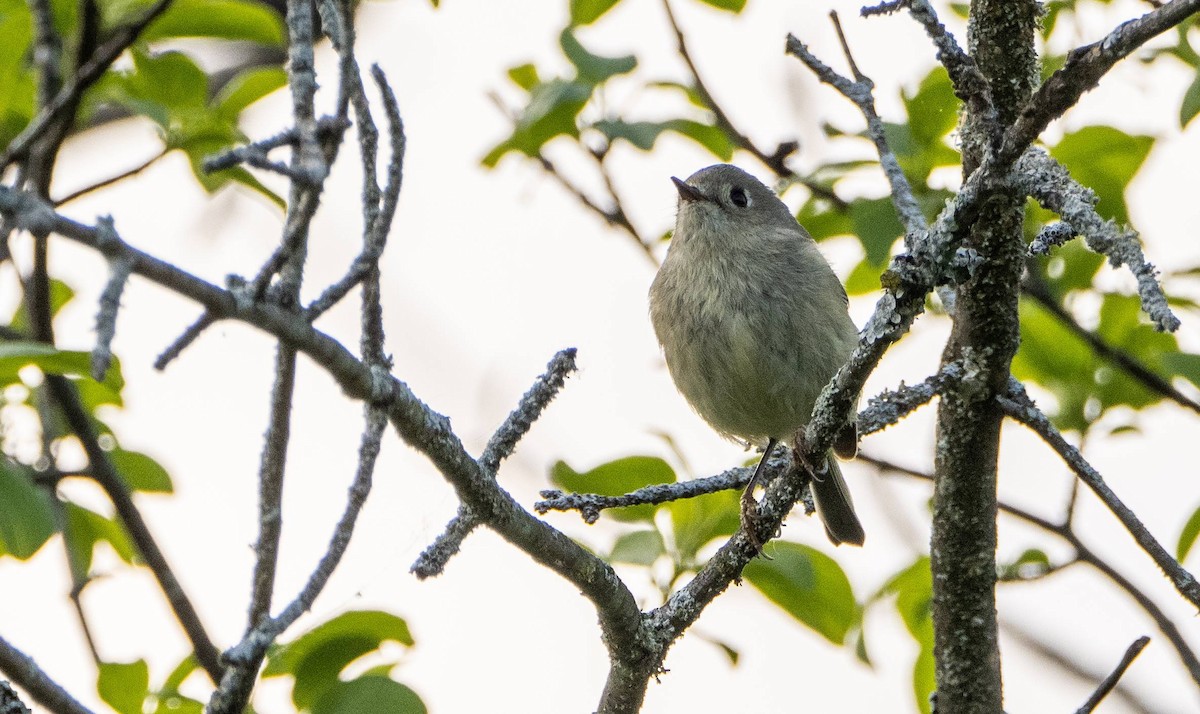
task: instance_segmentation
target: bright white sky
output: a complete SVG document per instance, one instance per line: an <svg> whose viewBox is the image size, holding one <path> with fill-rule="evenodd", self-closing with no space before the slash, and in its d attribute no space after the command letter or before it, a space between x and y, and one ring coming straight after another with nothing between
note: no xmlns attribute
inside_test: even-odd
<svg viewBox="0 0 1200 714"><path fill-rule="evenodd" d="M531 506L557 458L583 469L629 453L671 456L655 432L670 432L699 476L723 470L746 456L717 437L688 409L663 368L646 314L645 294L654 269L628 241L582 210L534 165L511 157L490 173L477 161L508 129L488 93L511 96L503 70L526 61L563 68L557 42L567 3L556 0L516 13L508 3L447 2L435 13L426 2L364 3L359 16L361 63L379 62L394 83L410 139L404 190L384 269L385 319L396 372L426 402L449 417L469 448L476 453L557 349L576 345L581 369L502 471L503 484ZM389 434L354 544L307 624L351 608L382 608L408 618L418 642L397 674L437 712L591 712L603 684L606 662L592 608L572 588L486 531L475 534L440 579L418 583L407 568L456 510L453 493L429 464ZM228 647L242 632L255 533L256 474L273 358L272 342L249 327L227 323L210 330L162 375L151 370L152 359L198 314L197 307L137 280L126 293L115 346L125 368L127 409L109 415L124 445L156 456L176 478L175 498L140 497L139 502L218 644ZM877 607L866 623L875 669L869 670L742 586L723 595L667 657L668 674L650 688L645 711L896 711L910 708L913 645L891 608ZM843 66L823 3L754 2L736 20L690 0L674 1L701 70L738 125L764 146L799 136L806 165L832 153L819 125L858 126L853 108L782 53L785 32L797 33L834 67ZM229 272L253 273L278 239L279 212L255 197L230 191L208 201L176 156L140 176L70 208L81 221L110 211L126 240L216 282ZM1125 679L1162 712L1194 711L1197 699L1172 651L1153 626L1094 573L1077 567L1042 584L1004 587L999 595L1002 618L1048 637L1089 669L1106 672L1141 633L1156 638ZM1179 136L1176 107L1189 76L1165 61L1152 84L1132 84L1131 62L1121 68L1064 125L1116 120L1124 129L1165 135L1129 194L1154 262L1167 269L1197 262L1196 129ZM320 370L302 360L285 515L285 544L278 598L289 600L323 550L353 470L361 417ZM1145 416L1145 435L1090 444L1089 454L1114 487L1168 545L1200 498L1196 464L1178 440L1195 433L1195 417L1165 406ZM81 699L98 707L93 674L70 604L61 548L53 542L27 566L4 562L4 634ZM119 661L147 658L158 683L186 648L150 577L103 555L84 599L103 657ZM845 465L868 534L867 547L836 552L862 600L927 545L927 487ZM859 64L876 82L881 111L894 117L899 87L920 81L934 52L906 16L860 21L853 5L838 4ZM675 201L670 175L685 176L713 160L691 145L668 136L654 155L617 150L616 181L634 221L652 236L671 226ZM629 0L581 37L595 51L638 54L646 78L683 78L660 4ZM315 226L308 294L335 280L358 247L358 191L352 151L345 151ZM1070 483L1064 469L1025 431L1005 430L1002 497L1053 517ZM118 172L157 151L150 128L123 122L70 143L59 173L63 192ZM1072 681L1005 639L1007 710L1064 711L1079 706L1093 685ZM1170 612L1198 647L1192 614L1089 495L1080 503L1088 537ZM92 318L105 270L96 256L57 242L55 263L80 295L57 323L64 345L90 349ZM948 326L927 317L886 359L866 391L922 379L936 364ZM865 451L929 469L934 445L931 409L864 443ZM287 97L276 94L250 111L247 132L261 138L286 126ZM1001 556L1040 546L1062 557L1060 544L1004 521ZM594 547L607 547L613 531L558 513L550 521ZM1082 24L1081 43L1145 9L1129 0ZM351 301L319 324L349 345L357 345L357 311ZM788 538L829 549L818 523L795 517ZM824 246L842 276L858 258L854 242ZM613 106L663 111L626 87L609 96ZM640 571L625 573L647 607L658 603ZM266 712L286 711L275 683L262 687ZM705 637L728 642L743 654L736 668ZM331 52L320 53L325 88L335 87ZM105 509L103 498L73 483L73 494ZM873 306L870 297L851 305L860 326ZM1186 314L1181 339L1195 348L1198 333ZM766 170L740 155L742 165L766 179ZM1127 275L1112 274L1112 284L1131 286ZM1113 699L1104 711L1127 711Z"/></svg>

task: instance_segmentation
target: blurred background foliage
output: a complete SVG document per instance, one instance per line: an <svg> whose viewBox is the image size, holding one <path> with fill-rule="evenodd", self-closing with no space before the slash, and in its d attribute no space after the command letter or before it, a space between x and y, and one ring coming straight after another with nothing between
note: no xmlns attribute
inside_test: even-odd
<svg viewBox="0 0 1200 714"><path fill-rule="evenodd" d="M797 217L817 241L851 235L861 243L862 258L844 278L850 295L873 294L903 232L885 192L859 195L846 188L880 172L874 148L859 127L825 125L829 141L850 146L858 158L816 165L801 175L790 169L795 142L763 150L734 127L696 74L681 35L677 37L690 77L643 77L635 55L607 56L590 50L581 35L604 32L604 16L622 0L568 0L569 20L558 41L571 70L564 73L528 63L507 68L507 79L522 92L523 102L507 107L513 126L480 159L486 168L508 160L534 161L553 174L548 145L573 145L589 157L599 178L611 147L621 142L650 153L664 132L685 137L720 161L757 159L782 189L803 194ZM131 174L173 151L184 152L198 181L210 192L235 184L260 193L282 207L283 200L242 167L206 174L202 159L247 140L237 125L243 109L286 84L282 63L285 38L279 7L250 0L175 0L145 31L127 54L85 93L77 131L117 117L138 117L158 130L162 151ZM1138 431L1138 412L1169 399L1191 407L1200 377L1200 356L1182 351L1175 336L1156 332L1142 316L1134 293L1099 285L1104 260L1073 241L1045 258L1030 258L1021 305L1022 346L1012 366L1017 378L1040 386L1058 427L1086 438ZM141 565L122 523L63 496L54 488L60 480L88 476L58 459L74 438L44 394L44 374L64 375L74 381L104 447L133 492L171 493L171 476L150 455L124 447L103 419L103 407L120 408L123 382L117 361L99 381L90 376L89 356L29 341L29 318L20 308L9 319L0 348L4 424L0 482L0 554L26 561L57 534L68 551L76 597L89 581L94 550L103 544L132 566ZM922 556L894 573L877 593L858 593L834 557L802 544L781 542L745 570L745 579L798 622L870 664L871 652L862 625L868 608L891 607L919 646L913 669L915 707L926 712L933 679L929 560ZM413 646L405 620L382 612L352 612L316 627L273 653L264 676L294 678L293 702L303 712L426 711L416 694L392 676L397 661L387 661L343 681L346 667L390 642ZM603 515L623 525L605 555L611 562L645 569L663 598L703 565L709 546L738 528L737 494L727 492L666 504L617 509ZM903 115L887 117L887 137L929 219L952 194L943 176L961 164L954 136L961 108L940 66L901 94ZM1048 149L1097 195L1101 215L1128 224L1126 190L1155 146L1155 136L1131 135L1113 126L1092 125L1069 132ZM34 22L25 0L0 0L0 145L17 138L35 116L37 84L31 53ZM100 663L99 692L117 712L201 712L203 704L180 693L180 685L197 667L189 657L162 684L149 683L146 662ZM691 476L658 457L630 456L581 471L559 461L550 480L564 490L614 495ZM97 17L81 17L76 0L50 0L55 29L68 43L62 55L64 77L74 73L83 26L91 25L99 42L152 8L148 0L101 0ZM1158 63L1183 63L1196 75L1177 106L1179 127L1187 128L1200 112L1200 55L1193 46L1197 20L1180 27L1169 44L1139 56L1147 77ZM1100 0L1048 1L1042 25L1042 64L1047 74L1065 61L1051 50L1056 33L1070 35L1077 11ZM636 240L651 259L661 256L664 225L644 232L631 223L618 203L578 194L588 207ZM640 83L644 106L677 108L671 116L627 115L604 101L606 84L619 77ZM1162 276L1175 308L1194 320L1198 264ZM1001 569L1009 576L1050 567L1044 552L1032 550ZM1180 529L1176 555L1187 558L1200 530L1200 508ZM1027 240L1056 218L1030 201L1025 226ZM747 0L677 0L679 5L698 1L735 15ZM72 299L71 286L53 283L53 310ZM739 653L726 643L715 642L734 664ZM965 18L966 3L949 6Z"/></svg>

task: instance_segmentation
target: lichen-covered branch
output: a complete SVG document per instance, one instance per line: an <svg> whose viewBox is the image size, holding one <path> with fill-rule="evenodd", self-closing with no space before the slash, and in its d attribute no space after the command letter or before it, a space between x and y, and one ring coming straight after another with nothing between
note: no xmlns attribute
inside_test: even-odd
<svg viewBox="0 0 1200 714"><path fill-rule="evenodd" d="M1096 86L1101 78L1117 63L1154 37L1178 25L1200 10L1200 0L1173 0L1136 19L1123 23L1101 40L1075 49L1068 53L1065 64L1045 81L1023 107L1015 123L1007 130L997 156L1000 163L1006 164L1017 160L1050 123L1076 104L1082 95Z"/></svg>
<svg viewBox="0 0 1200 714"><path fill-rule="evenodd" d="M564 385L566 377L576 370L576 348L568 348L557 353L547 366L546 372L539 377L491 438L479 460L480 466L494 478L502 460L508 456ZM435 541L421 553L409 570L422 579L441 574L448 560L457 553L464 539L482 522L469 506L464 504Z"/></svg>
<svg viewBox="0 0 1200 714"><path fill-rule="evenodd" d="M1073 180L1065 168L1042 149L1036 148L1026 152L1016 164L1016 174L1024 191L1046 208L1060 215L1073 232L1083 234L1090 249L1105 256L1114 267L1126 266L1137 280L1138 292L1144 310L1158 330L1172 332L1179 328L1180 322L1171 309L1157 277L1157 270L1146 259L1135 231L1128 227L1120 228L1114 221L1101 218L1094 208L1097 201L1095 193Z"/></svg>

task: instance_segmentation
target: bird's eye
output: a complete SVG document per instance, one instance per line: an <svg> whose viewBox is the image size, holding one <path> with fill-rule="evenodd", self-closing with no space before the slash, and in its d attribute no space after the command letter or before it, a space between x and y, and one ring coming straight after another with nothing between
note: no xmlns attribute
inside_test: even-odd
<svg viewBox="0 0 1200 714"><path fill-rule="evenodd" d="M730 190L729 197L732 204L743 209L748 206L750 202L749 197L744 189L739 186L735 186Z"/></svg>

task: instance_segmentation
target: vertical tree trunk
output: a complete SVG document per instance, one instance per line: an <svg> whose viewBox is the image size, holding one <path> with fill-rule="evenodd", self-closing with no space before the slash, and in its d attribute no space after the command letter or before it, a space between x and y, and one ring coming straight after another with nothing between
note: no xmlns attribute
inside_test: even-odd
<svg viewBox="0 0 1200 714"><path fill-rule="evenodd" d="M1024 250L1022 230L1024 197L1015 190L999 187L988 197L966 240L984 259L973 277L959 287L954 326L943 360L966 359L975 377L942 398L939 406L932 541L933 599L938 709L956 714L997 714L1002 711L1002 686L995 605L996 477L1001 414L993 398L1006 385L1011 361L1019 342L1017 306ZM1039 9L1033 0L976 0L970 5L969 50L990 82L1000 124L1007 127L1031 93L1038 65L1033 43ZM967 113L962 121L964 172L968 174L982 163L989 128L983 118Z"/></svg>

